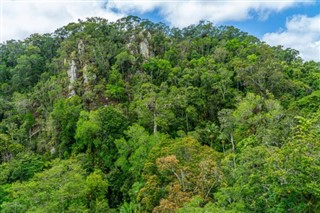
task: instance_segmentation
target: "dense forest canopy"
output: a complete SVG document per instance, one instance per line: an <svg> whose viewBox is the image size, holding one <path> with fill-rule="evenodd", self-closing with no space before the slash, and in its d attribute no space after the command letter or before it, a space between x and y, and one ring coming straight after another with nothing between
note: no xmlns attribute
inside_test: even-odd
<svg viewBox="0 0 320 213"><path fill-rule="evenodd" d="M156 23L133 16L129 16L112 23L102 18L92 18L67 25L50 34L34 34L22 41L9 40L0 46L0 212L119 212L123 213L148 212L320 212L320 62L303 61L296 50L270 46L256 38L231 26L215 26L209 22L204 22L181 29L169 27L161 23Z"/></svg>

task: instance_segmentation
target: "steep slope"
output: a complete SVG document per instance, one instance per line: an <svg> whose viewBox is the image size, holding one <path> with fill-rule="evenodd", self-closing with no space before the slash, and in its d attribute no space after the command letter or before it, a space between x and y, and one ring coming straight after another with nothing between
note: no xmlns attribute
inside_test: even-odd
<svg viewBox="0 0 320 213"><path fill-rule="evenodd" d="M112 23L100 18L92 18L67 25L50 34L35 34L22 41L9 41L0 45L0 212L133 212L320 212L319 118L320 64L313 61L302 61L295 50L269 46L258 39L230 26L214 26L209 22L201 22L183 29L171 28L163 24L130 16Z"/></svg>

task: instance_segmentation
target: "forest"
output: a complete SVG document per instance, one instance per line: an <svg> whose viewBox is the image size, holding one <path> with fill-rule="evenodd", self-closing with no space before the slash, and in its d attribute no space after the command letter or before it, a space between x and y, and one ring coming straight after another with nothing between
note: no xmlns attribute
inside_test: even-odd
<svg viewBox="0 0 320 213"><path fill-rule="evenodd" d="M280 212L320 212L320 62L304 61L296 50L277 46L270 46L257 38L232 26L218 26L206 21L180 29L132 16L128 16L113 22L100 18L90 18L63 26L52 33L34 34L23 40L10 40L0 44L0 212L7 213L102 212L141 213Z"/></svg>

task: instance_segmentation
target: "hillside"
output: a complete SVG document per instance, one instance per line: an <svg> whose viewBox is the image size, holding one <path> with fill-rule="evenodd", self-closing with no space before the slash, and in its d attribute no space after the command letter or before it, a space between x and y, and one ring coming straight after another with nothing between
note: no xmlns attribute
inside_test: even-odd
<svg viewBox="0 0 320 213"><path fill-rule="evenodd" d="M22 41L10 40L0 46L0 212L119 212L123 213L144 212L316 212L320 212L320 63L302 60L296 50L270 46L256 38L231 26L214 26L209 22L204 22L181 29L173 28L133 16L129 16L112 23L102 18L92 18L67 25L50 34L35 34Z"/></svg>

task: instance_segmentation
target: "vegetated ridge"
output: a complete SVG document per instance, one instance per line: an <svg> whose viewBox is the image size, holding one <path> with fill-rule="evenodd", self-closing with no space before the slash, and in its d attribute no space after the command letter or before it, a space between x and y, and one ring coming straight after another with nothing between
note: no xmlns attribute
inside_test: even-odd
<svg viewBox="0 0 320 213"><path fill-rule="evenodd" d="M155 212L320 212L320 63L301 60L296 50L270 46L255 37L230 26L215 26L209 22L204 22L181 29L169 27L161 23L156 23L133 16L129 16L112 23L102 18L92 18L67 25L50 34L34 34L22 41L10 40L0 45L0 212Z"/></svg>

